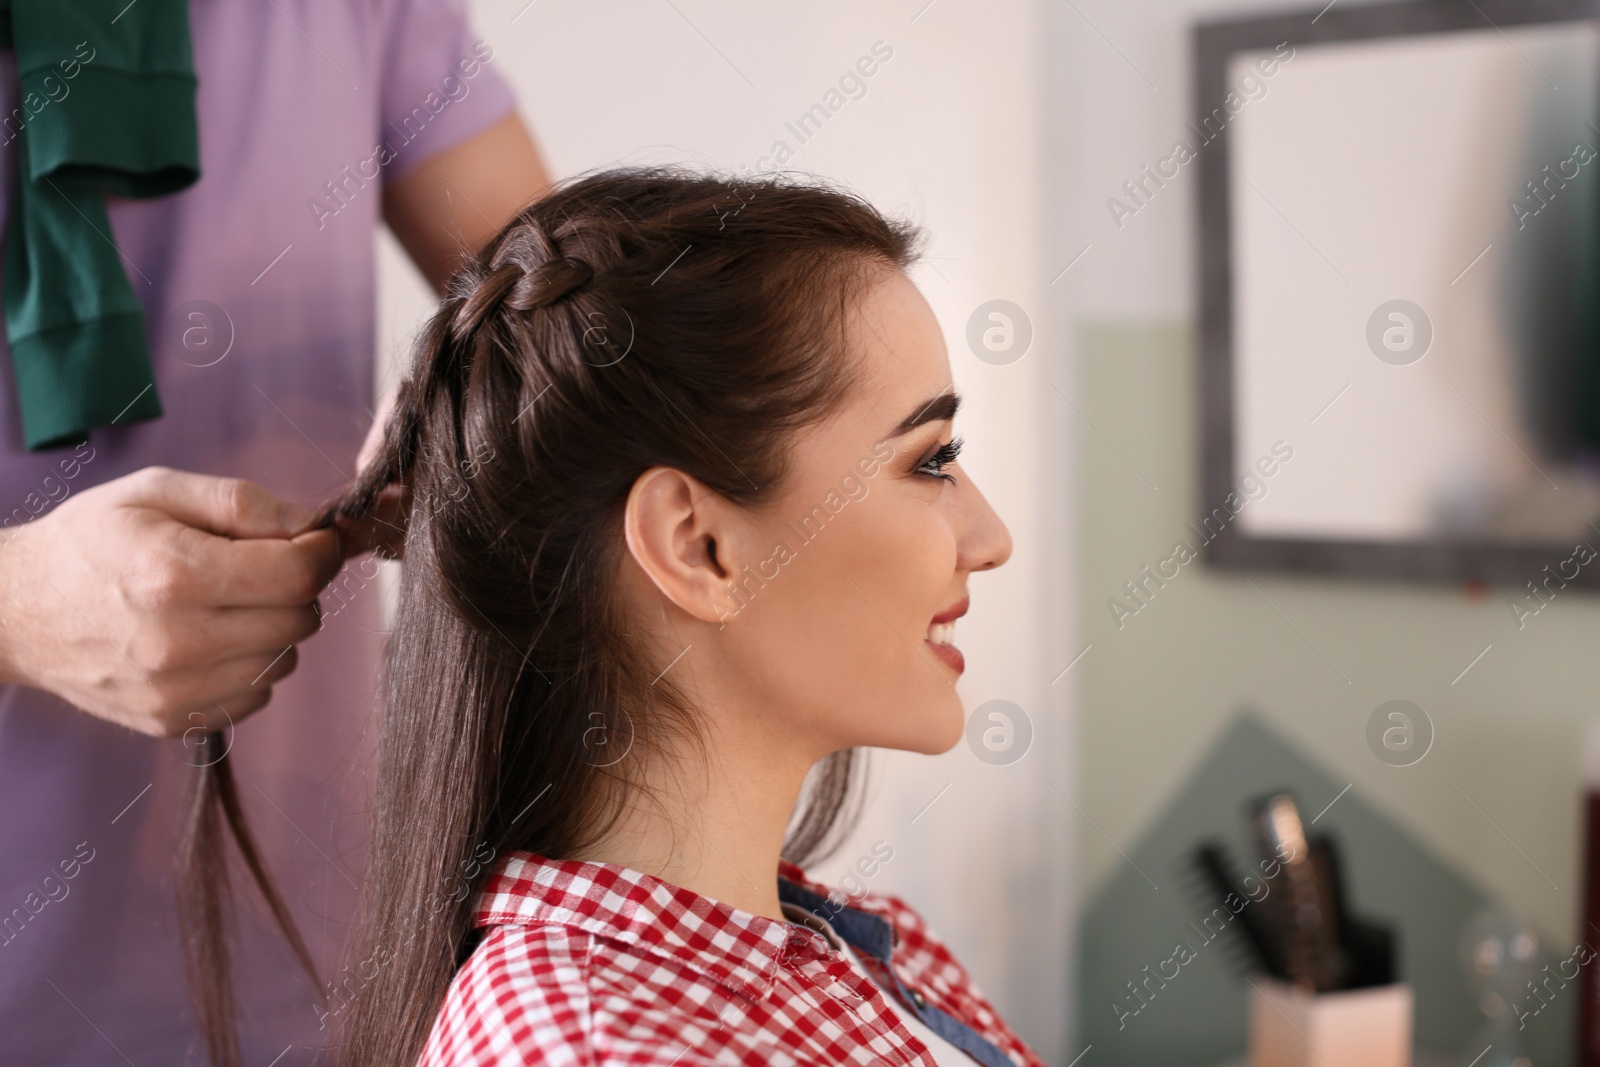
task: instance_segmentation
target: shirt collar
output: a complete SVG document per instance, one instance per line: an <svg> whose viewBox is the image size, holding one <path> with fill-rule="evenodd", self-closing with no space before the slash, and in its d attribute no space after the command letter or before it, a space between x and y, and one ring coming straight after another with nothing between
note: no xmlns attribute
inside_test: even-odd
<svg viewBox="0 0 1600 1067"><path fill-rule="evenodd" d="M892 922L865 900L856 902L858 906L850 906L837 890L809 881L798 867L780 860L779 887L780 902L799 905L830 925L845 941L882 962L888 963L898 938Z"/></svg>
<svg viewBox="0 0 1600 1067"><path fill-rule="evenodd" d="M684 962L736 992L763 996L775 982L778 968L787 962L832 951L824 935L805 926L747 912L619 864L553 859L526 851L515 851L496 864L476 902L474 926L558 924ZM799 867L781 860L778 875L780 900L798 905L828 920L847 941L856 939L840 922L852 908L829 905L829 889L808 881ZM878 916L863 916L884 925L889 925Z"/></svg>
<svg viewBox="0 0 1600 1067"><path fill-rule="evenodd" d="M806 926L822 934L835 951L843 952L846 945L831 925L819 916L799 905L787 902L781 902L781 907L785 915L792 921Z"/></svg>

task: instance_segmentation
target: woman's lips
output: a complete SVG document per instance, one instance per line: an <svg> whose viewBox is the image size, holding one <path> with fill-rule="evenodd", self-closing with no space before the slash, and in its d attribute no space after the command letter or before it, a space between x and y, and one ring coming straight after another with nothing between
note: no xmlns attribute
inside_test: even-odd
<svg viewBox="0 0 1600 1067"><path fill-rule="evenodd" d="M964 671L964 657L960 650L953 645L943 645L934 643L925 638L925 644L944 662L959 674Z"/></svg>
<svg viewBox="0 0 1600 1067"><path fill-rule="evenodd" d="M942 611L932 618L932 624L949 623L953 621L966 613L970 604L970 597L964 596L961 600Z"/></svg>

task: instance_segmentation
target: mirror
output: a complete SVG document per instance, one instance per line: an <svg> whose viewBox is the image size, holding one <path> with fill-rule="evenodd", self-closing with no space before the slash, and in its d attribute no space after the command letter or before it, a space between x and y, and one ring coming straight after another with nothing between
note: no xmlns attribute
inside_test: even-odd
<svg viewBox="0 0 1600 1067"><path fill-rule="evenodd" d="M1600 496L1600 29L1595 3L1496 3L1471 0L1330 7L1296 16L1209 23L1197 29L1197 108L1188 135L1200 143L1203 481L1207 558L1216 564L1356 575L1526 583L1558 568L1564 580L1600 585Z"/></svg>

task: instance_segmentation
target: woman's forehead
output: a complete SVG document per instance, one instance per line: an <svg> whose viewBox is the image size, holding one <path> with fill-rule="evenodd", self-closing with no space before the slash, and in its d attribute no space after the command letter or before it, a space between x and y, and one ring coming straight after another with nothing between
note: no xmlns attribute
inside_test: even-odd
<svg viewBox="0 0 1600 1067"><path fill-rule="evenodd" d="M846 331L852 359L859 362L863 371L855 395L847 408L853 409L852 419L878 424L877 436L894 436L902 419L915 406L949 390L951 375L947 346L936 316L925 297L905 273L895 270L883 273L861 297Z"/></svg>

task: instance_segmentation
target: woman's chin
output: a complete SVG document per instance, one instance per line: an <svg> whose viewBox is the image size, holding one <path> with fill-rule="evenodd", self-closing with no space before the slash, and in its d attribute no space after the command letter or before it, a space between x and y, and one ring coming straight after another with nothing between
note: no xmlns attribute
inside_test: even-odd
<svg viewBox="0 0 1600 1067"><path fill-rule="evenodd" d="M942 700L938 709L922 708L905 730L898 732L895 741L877 746L899 749L927 755L939 755L949 751L961 741L965 730L964 710L953 694L947 708Z"/></svg>

